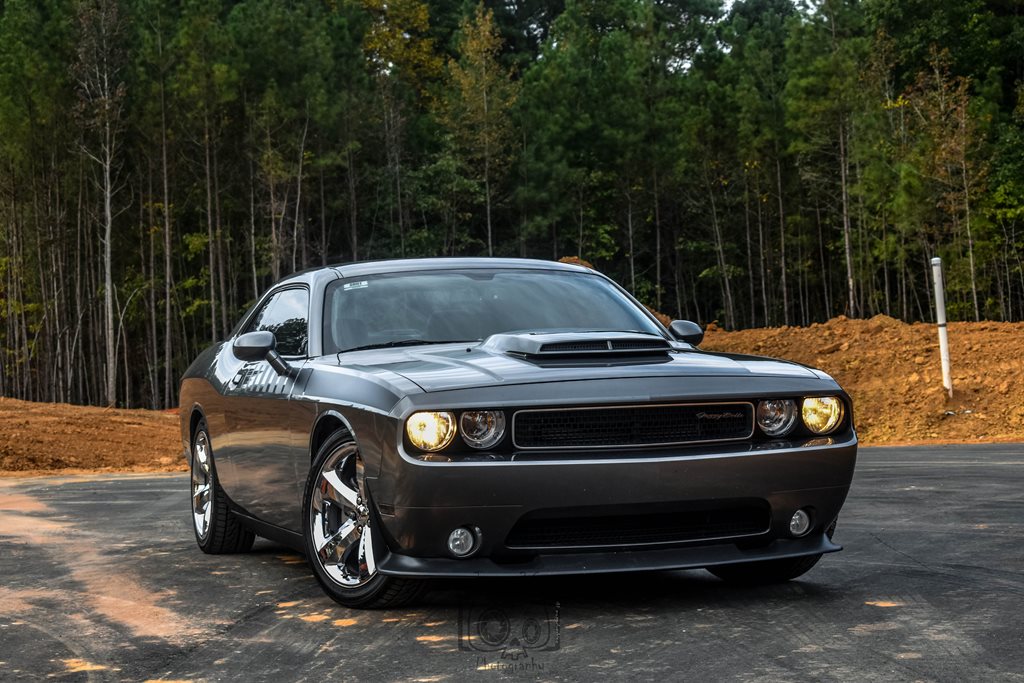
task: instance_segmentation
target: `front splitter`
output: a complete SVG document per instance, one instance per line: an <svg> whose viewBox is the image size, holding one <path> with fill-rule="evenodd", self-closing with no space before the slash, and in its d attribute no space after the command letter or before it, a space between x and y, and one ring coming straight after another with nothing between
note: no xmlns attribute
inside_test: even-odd
<svg viewBox="0 0 1024 683"><path fill-rule="evenodd" d="M413 557L389 552L385 558L377 563L380 574L404 577L435 578L478 577L520 577L704 568L711 566L790 558L842 551L842 546L834 544L825 533L800 539L779 539L763 547L742 549L733 544L706 545L645 550L629 550L541 554L520 562L497 562L489 558L454 559Z"/></svg>

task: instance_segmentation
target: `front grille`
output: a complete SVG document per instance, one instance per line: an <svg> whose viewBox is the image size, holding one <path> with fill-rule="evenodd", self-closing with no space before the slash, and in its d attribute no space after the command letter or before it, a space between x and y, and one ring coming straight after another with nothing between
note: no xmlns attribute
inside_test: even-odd
<svg viewBox="0 0 1024 683"><path fill-rule="evenodd" d="M765 502L706 509L674 510L640 513L593 516L557 516L559 511L543 511L526 515L517 522L506 539L506 547L520 549L533 548L537 549L626 546L706 541L762 534L768 531L770 524L770 508Z"/></svg>
<svg viewBox="0 0 1024 683"><path fill-rule="evenodd" d="M513 438L516 447L526 449L549 448L593 448L670 445L709 441L739 440L749 438L753 432L753 406L749 403L723 403L715 404L628 406L593 408L527 410L516 412L513 418Z"/></svg>

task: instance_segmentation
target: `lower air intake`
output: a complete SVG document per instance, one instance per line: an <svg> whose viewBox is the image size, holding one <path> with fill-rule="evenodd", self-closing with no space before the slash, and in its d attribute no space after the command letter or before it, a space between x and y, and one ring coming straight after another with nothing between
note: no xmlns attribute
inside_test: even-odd
<svg viewBox="0 0 1024 683"><path fill-rule="evenodd" d="M547 510L530 513L521 518L511 530L506 540L506 547L519 549L590 548L667 544L725 539L763 534L768 531L770 524L770 509L765 501L751 502L704 509L687 509L628 512L622 514L574 515L568 510Z"/></svg>

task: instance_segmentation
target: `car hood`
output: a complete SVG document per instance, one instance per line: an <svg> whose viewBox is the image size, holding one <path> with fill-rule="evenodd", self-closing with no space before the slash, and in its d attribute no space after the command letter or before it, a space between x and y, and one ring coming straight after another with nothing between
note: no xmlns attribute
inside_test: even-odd
<svg viewBox="0 0 1024 683"><path fill-rule="evenodd" d="M706 352L693 349L675 350L658 359L620 359L601 361L568 360L548 361L522 358L481 348L480 344L459 344L361 351L339 354L338 363L353 369L379 375L382 371L394 373L414 383L426 392L433 392L490 386L606 379L661 377L725 376L731 377L756 376L780 376L808 379L826 379L827 375L795 363L754 356Z"/></svg>

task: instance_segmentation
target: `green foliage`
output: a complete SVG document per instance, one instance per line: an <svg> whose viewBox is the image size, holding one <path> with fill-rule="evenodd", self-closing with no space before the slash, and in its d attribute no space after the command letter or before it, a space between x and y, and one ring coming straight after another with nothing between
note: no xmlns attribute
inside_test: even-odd
<svg viewBox="0 0 1024 683"><path fill-rule="evenodd" d="M174 382L192 356L224 332L271 282L295 269L346 260L406 256L580 256L668 314L732 326L805 324L841 313L931 319L929 258L945 260L950 318L1024 319L1024 20L1015 4L990 0L590 0L495 2L400 0L7 0L0 13L0 392L25 397L101 402L105 368L79 360L97 356L104 343L101 170L86 154L103 143L96 102L82 97L83 15L102 5L121 17L116 53L121 62L111 245L119 351L118 392L128 404L173 403Z"/></svg>

